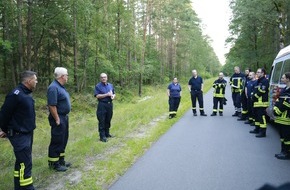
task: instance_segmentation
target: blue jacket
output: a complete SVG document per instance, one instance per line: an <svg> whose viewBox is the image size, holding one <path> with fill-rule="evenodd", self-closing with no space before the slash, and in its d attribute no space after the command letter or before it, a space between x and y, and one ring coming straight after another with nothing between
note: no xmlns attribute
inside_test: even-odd
<svg viewBox="0 0 290 190"><path fill-rule="evenodd" d="M7 95L3 104L1 108L0 115L0 128L6 133L7 133L9 128L17 132L24 133L29 133L33 131L36 127L35 120L35 114L34 101L31 95L32 91L27 88L23 84L19 84L18 86Z"/></svg>

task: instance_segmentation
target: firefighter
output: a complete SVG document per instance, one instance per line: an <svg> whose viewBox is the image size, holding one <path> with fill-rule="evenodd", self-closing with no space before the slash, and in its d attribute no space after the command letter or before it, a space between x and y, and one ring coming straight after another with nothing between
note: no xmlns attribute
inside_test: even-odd
<svg viewBox="0 0 290 190"><path fill-rule="evenodd" d="M235 72L230 79L230 83L232 92L232 97L235 109L235 113L231 116L241 116L241 94L243 89L245 77L240 71L240 69L237 65L235 68L234 66L234 72Z"/></svg>
<svg viewBox="0 0 290 190"><path fill-rule="evenodd" d="M258 78L252 97L254 107L255 117L255 129L250 131L250 133L255 133L257 138L266 137L266 130L267 126L266 119L266 109L268 106L268 97L269 87L269 83L268 79L265 78L266 73L265 69L261 68L259 68L256 73Z"/></svg>
<svg viewBox="0 0 290 190"><path fill-rule="evenodd" d="M193 115L193 116L197 116L196 109L196 100L198 100L200 113L201 116L207 116L204 111L203 92L203 81L202 77L198 76L196 70L192 70L192 77L189 81L188 84L188 88L191 94L192 107Z"/></svg>
<svg viewBox="0 0 290 190"><path fill-rule="evenodd" d="M252 95L253 91L257 81L255 77L255 73L254 72L250 72L248 77L249 79L249 80L246 85L245 92L247 102L248 114L248 121L245 121L245 124L253 124L254 122L253 108Z"/></svg>
<svg viewBox="0 0 290 190"><path fill-rule="evenodd" d="M170 119L176 116L178 108L180 103L181 95L181 87L179 83L178 82L177 78L174 78L172 83L170 84L169 85L167 89L167 94L169 98L169 119Z"/></svg>
<svg viewBox="0 0 290 190"><path fill-rule="evenodd" d="M223 116L223 107L225 95L225 90L227 82L228 81L224 80L224 76L222 72L219 73L219 77L213 84L214 91L213 100L213 114L212 112L211 116L216 116L218 111L220 116ZM219 111L218 108L218 103L219 105Z"/></svg>
<svg viewBox="0 0 290 190"><path fill-rule="evenodd" d="M49 146L48 155L48 159L49 167L54 170L59 172L63 172L67 170L67 168L71 166L71 163L65 161L65 150L67 145L69 134L69 117L68 115L71 110L71 106L69 93L67 91L64 86L68 80L68 72L66 68L60 67L56 67L54 73L55 79L49 86L47 92L47 102L50 114L48 118L51 129L51 141Z"/></svg>
<svg viewBox="0 0 290 190"><path fill-rule="evenodd" d="M275 104L273 111L274 111L275 119L275 123L279 129L280 134L281 146L281 151L279 154L275 154L276 159L289 160L290 158L290 72L287 72L282 76L281 81L286 84L286 85L285 89L281 93L279 98Z"/></svg>
<svg viewBox="0 0 290 190"><path fill-rule="evenodd" d="M115 92L112 84L107 82L108 79L107 74L101 72L100 77L101 82L98 83L95 87L95 96L98 100L97 114L97 118L99 122L99 131L100 141L105 142L107 142L107 138L111 138L112 136L110 133L111 121L113 114L113 105L112 101L114 100L115 96Z"/></svg>
<svg viewBox="0 0 290 190"><path fill-rule="evenodd" d="M0 133L0 137L5 137L7 136L13 147L14 152L16 159L14 169L14 188L18 190L34 190L33 181L31 173L32 167L32 154L33 132L36 127L35 118L35 114L34 101L31 95L32 91L36 88L37 80L36 73L31 71L26 71L21 74L21 83L13 90L7 95L1 109L0 116L0 128L3 130Z"/></svg>
<svg viewBox="0 0 290 190"><path fill-rule="evenodd" d="M242 108L241 117L236 120L241 121L245 121L247 119L249 110L248 109L247 98L245 90L245 88L247 84L250 79L249 78L249 74L251 71L252 70L248 68L246 69L245 70L245 79L242 92L241 95L241 100Z"/></svg>

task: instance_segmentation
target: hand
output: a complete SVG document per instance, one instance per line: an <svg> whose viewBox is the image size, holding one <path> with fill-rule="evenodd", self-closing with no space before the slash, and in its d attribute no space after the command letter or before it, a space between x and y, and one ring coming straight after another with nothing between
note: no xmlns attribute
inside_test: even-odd
<svg viewBox="0 0 290 190"><path fill-rule="evenodd" d="M108 96L112 97L113 95L112 91L110 91L107 93L107 97Z"/></svg>
<svg viewBox="0 0 290 190"><path fill-rule="evenodd" d="M60 124L60 119L56 120L56 125L59 126Z"/></svg>
<svg viewBox="0 0 290 190"><path fill-rule="evenodd" d="M0 138L5 138L7 136L5 132L1 131L0 132Z"/></svg>
<svg viewBox="0 0 290 190"><path fill-rule="evenodd" d="M115 97L115 94L112 94L111 97L112 101Z"/></svg>

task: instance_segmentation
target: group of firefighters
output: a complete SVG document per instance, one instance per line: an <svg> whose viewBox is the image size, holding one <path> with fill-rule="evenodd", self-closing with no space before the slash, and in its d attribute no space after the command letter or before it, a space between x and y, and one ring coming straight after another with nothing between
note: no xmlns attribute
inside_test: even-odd
<svg viewBox="0 0 290 190"><path fill-rule="evenodd" d="M257 69L256 73L247 68L244 73L241 72L239 67L237 65L234 69L234 73L231 77L229 83L231 87L233 104L234 104L235 110L233 117L238 117L237 121L244 121L244 123L255 127L250 133L255 134L255 137L260 138L266 137L267 123L266 119L267 115L273 115L275 126L279 129L281 144L281 152L275 155L276 159L286 160L290 160L290 81L290 72L283 74L281 80L286 86L281 92L279 98L275 100L275 104L272 109L267 109L269 105L269 81L266 77L266 71L262 68ZM197 116L196 109L196 101L198 100L199 104L200 114L202 116L207 116L204 111L203 102L203 81L201 77L197 75L197 70L192 70L192 77L188 83L188 88L191 94L193 116ZM216 116L218 112L220 116L223 116L223 105L226 105L225 91L227 82L224 78L224 74L220 71L218 79L214 81L213 86L214 90L213 97L213 111L211 116ZM169 117L170 119L176 116L177 110L180 102L181 92L181 88L176 77L168 87L169 105Z"/></svg>

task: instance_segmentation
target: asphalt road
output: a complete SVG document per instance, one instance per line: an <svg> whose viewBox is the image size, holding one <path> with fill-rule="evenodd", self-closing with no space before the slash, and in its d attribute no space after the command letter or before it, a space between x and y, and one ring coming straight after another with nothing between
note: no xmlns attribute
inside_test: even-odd
<svg viewBox="0 0 290 190"><path fill-rule="evenodd" d="M211 117L212 107L212 90L204 96L205 104L205 112L209 115L206 117L198 116L193 118L191 109L165 134L114 184L110 188L110 190L246 190L257 189L266 183L277 186L290 181L290 161L277 160L273 154L280 152L280 144L278 131L268 124L267 137L258 139L248 131L254 128L239 121L238 122L236 117L232 117L234 110L231 99L230 90L228 84L226 95L228 102L224 109L224 117L219 116Z"/></svg>

